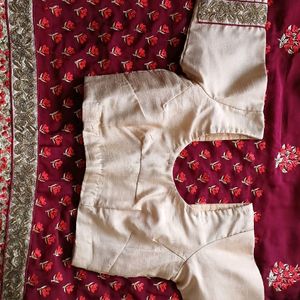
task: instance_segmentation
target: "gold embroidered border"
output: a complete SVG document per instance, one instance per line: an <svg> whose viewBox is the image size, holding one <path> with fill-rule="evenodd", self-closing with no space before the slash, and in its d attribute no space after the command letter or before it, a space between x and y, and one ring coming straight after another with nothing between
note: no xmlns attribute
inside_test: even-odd
<svg viewBox="0 0 300 300"><path fill-rule="evenodd" d="M30 235L36 177L37 155L37 101L35 63L35 54L33 34L32 0L7 0L7 4L9 20L11 55L12 75L11 73L14 120L13 126L14 130L13 142L14 141L13 157L14 159L14 168L12 181L13 185L11 197L4 267L3 282L2 300L12 300L23 299L23 295L25 280L26 259L27 259Z"/></svg>
<svg viewBox="0 0 300 300"><path fill-rule="evenodd" d="M0 60L1 64L0 79L0 191L1 195L0 206L0 267L0 293L2 290L2 273L4 257L4 253L6 234L6 226L8 215L5 211L9 211L11 172L11 165L12 129L11 106L10 81L10 61L9 46L7 22L7 16L6 7L3 2L0 1Z"/></svg>
<svg viewBox="0 0 300 300"><path fill-rule="evenodd" d="M217 0L199 0L199 3L197 16L199 22L204 22L226 24L233 25L256 26L265 26L267 19L267 4L258 2L235 1Z"/></svg>

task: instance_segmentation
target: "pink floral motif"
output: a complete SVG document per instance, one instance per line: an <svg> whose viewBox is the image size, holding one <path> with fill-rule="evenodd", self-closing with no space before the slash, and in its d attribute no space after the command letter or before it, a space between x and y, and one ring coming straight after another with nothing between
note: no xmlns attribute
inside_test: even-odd
<svg viewBox="0 0 300 300"><path fill-rule="evenodd" d="M172 8L172 4L171 0L162 0L160 6L164 8L164 9L168 9Z"/></svg>
<svg viewBox="0 0 300 300"><path fill-rule="evenodd" d="M113 290L117 291L121 289L122 285L121 282L116 280L116 281L111 282L110 285L111 286Z"/></svg>
<svg viewBox="0 0 300 300"><path fill-rule="evenodd" d="M204 158L202 159L207 159L211 158L211 154L209 150L205 149L206 150L202 150L199 155L199 157Z"/></svg>
<svg viewBox="0 0 300 300"><path fill-rule="evenodd" d="M153 35L152 35L148 37L146 37L146 39L147 43L151 46L155 46L158 42L158 37Z"/></svg>
<svg viewBox="0 0 300 300"><path fill-rule="evenodd" d="M221 170L222 166L221 162L217 161L210 164L212 170L217 172Z"/></svg>
<svg viewBox="0 0 300 300"><path fill-rule="evenodd" d="M136 4L142 8L148 7L148 0L137 0Z"/></svg>
<svg viewBox="0 0 300 300"><path fill-rule="evenodd" d="M136 11L133 9L128 9L130 10L123 11L124 14L126 18L128 18L130 20L134 19L136 16Z"/></svg>
<svg viewBox="0 0 300 300"><path fill-rule="evenodd" d="M144 283L139 281L135 281L137 282L132 283L133 288L139 292L143 291L144 287Z"/></svg>
<svg viewBox="0 0 300 300"><path fill-rule="evenodd" d="M180 41L177 37L173 37L175 38L171 38L169 41L169 44L173 47L178 47L180 43Z"/></svg>
<svg viewBox="0 0 300 300"><path fill-rule="evenodd" d="M148 14L149 19L152 21L156 21L159 17L160 13L158 11L154 10L155 11L152 11L149 13Z"/></svg>
<svg viewBox="0 0 300 300"><path fill-rule="evenodd" d="M35 233L39 233L43 232L44 228L43 224L39 222L35 224L34 224L32 229Z"/></svg>
<svg viewBox="0 0 300 300"><path fill-rule="evenodd" d="M132 34L128 34L123 36L122 36L124 43L125 43L129 46L131 46L134 42L135 38Z"/></svg>
<svg viewBox="0 0 300 300"><path fill-rule="evenodd" d="M254 220L255 222L259 222L261 218L261 214L257 212L254 212Z"/></svg>
<svg viewBox="0 0 300 300"><path fill-rule="evenodd" d="M63 253L63 249L59 244L58 246L55 250L54 254L52 255L59 257L57 256L61 256Z"/></svg>
<svg viewBox="0 0 300 300"><path fill-rule="evenodd" d="M214 140L216 141L212 141L212 144L217 148L218 148L222 145L222 141L220 140Z"/></svg>
<svg viewBox="0 0 300 300"><path fill-rule="evenodd" d="M56 208L52 208L50 209L45 211L46 215L47 214L50 219L54 219L57 215L58 214L58 210Z"/></svg>
<svg viewBox="0 0 300 300"><path fill-rule="evenodd" d="M281 149L275 159L275 167L280 169L283 173L287 173L295 169L300 163L300 148L295 146L292 146L288 144L287 145L283 144Z"/></svg>
<svg viewBox="0 0 300 300"><path fill-rule="evenodd" d="M37 288L37 290L42 297L45 298L49 296L51 292L51 288L46 285L44 286L43 286L39 288Z"/></svg>
<svg viewBox="0 0 300 300"><path fill-rule="evenodd" d="M233 143L236 148L240 150L243 149L244 145L244 141L240 140L235 140L237 141L233 141Z"/></svg>
<svg viewBox="0 0 300 300"><path fill-rule="evenodd" d="M192 184L188 186L186 186L188 192L193 195L194 194L196 194L198 188L197 185L193 184Z"/></svg>
<svg viewBox="0 0 300 300"><path fill-rule="evenodd" d="M55 59L50 62L51 66L55 69L59 69L61 68L63 64L63 60L59 58L57 59Z"/></svg>
<svg viewBox="0 0 300 300"><path fill-rule="evenodd" d="M231 182L231 176L227 174L224 175L218 180L224 184L226 184L226 185Z"/></svg>
<svg viewBox="0 0 300 300"><path fill-rule="evenodd" d="M76 286L72 285L74 284L68 283L63 286L63 290L66 294L70 294L74 291L74 287Z"/></svg>
<svg viewBox="0 0 300 300"><path fill-rule="evenodd" d="M44 241L46 244L47 245L52 245L54 242L55 244L56 238L53 234L48 234L47 236L43 237Z"/></svg>
<svg viewBox="0 0 300 300"><path fill-rule="evenodd" d="M58 32L51 34L49 34L49 35L53 41L57 44L61 42L63 37L61 33L56 33Z"/></svg>
<svg viewBox="0 0 300 300"><path fill-rule="evenodd" d="M243 165L240 164L242 163L237 163L233 165L233 168L235 172L239 174L240 173L243 171Z"/></svg>
<svg viewBox="0 0 300 300"><path fill-rule="evenodd" d="M121 56L122 54L122 49L119 47L117 46L112 48L110 53L115 56Z"/></svg>
<svg viewBox="0 0 300 300"><path fill-rule="evenodd" d="M41 28L41 29L45 29L50 27L49 20L46 18L44 17L42 18L38 21L37 26Z"/></svg>
<svg viewBox="0 0 300 300"><path fill-rule="evenodd" d="M206 183L210 181L210 177L208 173L202 173L204 174L200 174L200 176L196 179L199 181L203 183Z"/></svg>
<svg viewBox="0 0 300 300"><path fill-rule="evenodd" d="M179 182L181 182L181 183L186 181L186 174L184 172L180 172L176 177L175 180Z"/></svg>
<svg viewBox="0 0 300 300"><path fill-rule="evenodd" d="M188 151L185 149L184 149L180 152L179 157L183 159L187 157L188 157Z"/></svg>
<svg viewBox="0 0 300 300"><path fill-rule="evenodd" d="M55 274L54 275L51 281L51 282L58 283L62 282L63 280L63 276L61 272L59 272Z"/></svg>
<svg viewBox="0 0 300 300"><path fill-rule="evenodd" d="M111 17L112 13L112 9L107 7L104 8L100 10L99 11L101 15L104 19L109 19L107 18Z"/></svg>
<svg viewBox="0 0 300 300"><path fill-rule="evenodd" d="M35 205L39 207L42 207L46 205L47 203L46 199L44 198L46 197L40 196L36 199Z"/></svg>
<svg viewBox="0 0 300 300"><path fill-rule="evenodd" d="M251 191L254 196L255 197L259 198L263 196L263 190L260 188L254 188L256 189L252 189Z"/></svg>
<svg viewBox="0 0 300 300"><path fill-rule="evenodd" d="M88 13L88 12L87 8L81 7L78 8L73 10L77 13L75 14L82 19L86 17Z"/></svg>
<svg viewBox="0 0 300 300"><path fill-rule="evenodd" d="M170 16L173 21L177 23L181 21L182 19L182 14L178 12L176 13L170 15Z"/></svg>
<svg viewBox="0 0 300 300"><path fill-rule="evenodd" d="M280 262L276 262L270 271L268 278L269 287L273 287L277 292L280 292L286 290L291 286L300 280L300 268L298 265L294 266L278 261Z"/></svg>
<svg viewBox="0 0 300 300"><path fill-rule="evenodd" d="M30 257L31 258L36 260L41 257L42 254L40 249L38 248L35 249L31 252Z"/></svg>
<svg viewBox="0 0 300 300"><path fill-rule="evenodd" d="M232 188L230 189L231 193L234 197L236 197L240 196L241 192L242 192L241 188L237 187Z"/></svg>
<svg viewBox="0 0 300 300"><path fill-rule="evenodd" d="M173 293L173 295L168 299L171 300L179 300L180 299L178 294L177 293Z"/></svg>
<svg viewBox="0 0 300 300"><path fill-rule="evenodd" d="M75 52L74 48L69 46L70 47L66 47L63 51L62 54L67 55L65 56L70 56L74 54L75 54Z"/></svg>
<svg viewBox="0 0 300 300"><path fill-rule="evenodd" d="M252 152L248 152L245 156L245 157L243 158L249 162L254 162L255 160L255 156Z"/></svg>
<svg viewBox="0 0 300 300"><path fill-rule="evenodd" d="M265 150L266 148L266 142L262 140L254 143L257 149L261 150Z"/></svg>
<svg viewBox="0 0 300 300"><path fill-rule="evenodd" d="M185 2L184 7L185 9L189 11L190 10L192 10L193 6L193 0L189 0Z"/></svg>
<svg viewBox="0 0 300 300"><path fill-rule="evenodd" d="M31 274L33 275L29 276L26 283L32 286L35 286L39 283L39 279L37 275L35 274Z"/></svg>
<svg viewBox="0 0 300 300"><path fill-rule="evenodd" d="M190 169L195 170L196 170L200 167L200 163L198 161L194 160L186 163L188 164L188 165Z"/></svg>
<svg viewBox="0 0 300 300"><path fill-rule="evenodd" d="M167 53L166 49L163 49L159 50L159 51L157 55L159 57L163 59L166 59L167 57Z"/></svg>
<svg viewBox="0 0 300 300"><path fill-rule="evenodd" d="M124 295L123 296L121 299L122 300L133 300L133 296L130 294L128 293Z"/></svg>
<svg viewBox="0 0 300 300"><path fill-rule="evenodd" d="M88 291L94 294L98 289L99 284L98 286L98 284L94 282L90 282L89 284L86 284L86 289L87 287Z"/></svg>
<svg viewBox="0 0 300 300"><path fill-rule="evenodd" d="M62 259L63 265L67 268L71 268L71 258L69 257L67 258L63 260Z"/></svg>
<svg viewBox="0 0 300 300"><path fill-rule="evenodd" d="M117 21L115 23L114 21L111 27L111 29L116 30L114 31L119 31L123 29L123 24L121 22Z"/></svg>
<svg viewBox="0 0 300 300"><path fill-rule="evenodd" d="M252 176L249 175L249 176L244 177L244 180L243 178L242 183L246 185L247 186L251 185L252 183L253 185L253 180Z"/></svg>
<svg viewBox="0 0 300 300"><path fill-rule="evenodd" d="M40 263L41 269L45 271L45 272L49 272L52 268L53 266L53 262L51 261L45 261Z"/></svg>
<svg viewBox="0 0 300 300"><path fill-rule="evenodd" d="M153 61L150 61L150 62L143 64L145 65L147 70L153 70L157 68L157 62Z"/></svg>
<svg viewBox="0 0 300 300"><path fill-rule="evenodd" d="M61 15L62 11L62 8L58 5L54 5L56 6L49 7L49 8L51 11L53 15L57 17Z"/></svg>
<svg viewBox="0 0 300 300"><path fill-rule="evenodd" d="M209 187L208 188L210 194L215 196L216 195L219 193L220 188L218 186L214 185Z"/></svg>
<svg viewBox="0 0 300 300"><path fill-rule="evenodd" d="M147 30L146 25L142 23L141 23L137 25L136 24L135 30L140 33L145 33Z"/></svg>
<svg viewBox="0 0 300 300"><path fill-rule="evenodd" d="M89 24L87 28L89 30L93 32L98 30L100 29L100 25L99 22L98 22L94 20L90 22L89 23Z"/></svg>
<svg viewBox="0 0 300 300"><path fill-rule="evenodd" d="M110 300L111 299L108 293L106 293L102 296L101 296L99 300Z"/></svg>
<svg viewBox="0 0 300 300"><path fill-rule="evenodd" d="M121 62L123 67L125 71L125 72L129 72L132 71L133 66L133 62L129 60L127 61Z"/></svg>
<svg viewBox="0 0 300 300"><path fill-rule="evenodd" d="M169 27L168 25L164 24L160 26L158 30L158 33L165 34L169 33L170 32Z"/></svg>
<svg viewBox="0 0 300 300"><path fill-rule="evenodd" d="M39 104L42 108L47 109L51 107L51 103L49 99L45 98L41 99L41 100Z"/></svg>
<svg viewBox="0 0 300 300"><path fill-rule="evenodd" d="M206 204L207 203L207 199L203 196L200 196L196 202L196 203L201 204Z"/></svg>
<svg viewBox="0 0 300 300"><path fill-rule="evenodd" d="M232 154L228 149L227 151L223 153L222 158L225 160L231 160L232 158Z"/></svg>
<svg viewBox="0 0 300 300"><path fill-rule="evenodd" d="M259 165L254 166L255 171L259 174L264 174L266 172L266 168L263 164L259 164Z"/></svg>
<svg viewBox="0 0 300 300"><path fill-rule="evenodd" d="M286 30L286 31L279 40L279 48L284 48L287 53L292 55L293 54L298 53L300 49L300 28L295 25L290 25Z"/></svg>
<svg viewBox="0 0 300 300"><path fill-rule="evenodd" d="M167 283L163 281L161 281L153 285L156 286L157 289L162 292L165 292L167 288Z"/></svg>

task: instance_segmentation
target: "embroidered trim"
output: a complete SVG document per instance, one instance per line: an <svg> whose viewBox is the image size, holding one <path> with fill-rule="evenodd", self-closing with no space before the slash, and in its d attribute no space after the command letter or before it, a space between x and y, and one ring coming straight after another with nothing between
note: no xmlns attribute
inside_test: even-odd
<svg viewBox="0 0 300 300"><path fill-rule="evenodd" d="M267 18L267 7L266 3L237 1L219 0L200 0L198 8L198 22L205 22L223 24L233 25L256 26L265 26Z"/></svg>
<svg viewBox="0 0 300 300"><path fill-rule="evenodd" d="M11 175L11 160L12 138L11 100L10 89L10 63L9 40L8 36L6 4L3 0L0 0L0 293L1 295L2 287L3 266L6 234L7 227L6 227L8 215L10 197Z"/></svg>
<svg viewBox="0 0 300 300"><path fill-rule="evenodd" d="M9 30L11 57L11 82L12 107L14 119L13 126L13 151L14 165L12 178L13 188L11 195L8 226L6 244L4 266L2 300L15 299L23 299L26 263L29 245L36 177L37 153L37 107L35 61L35 55L33 35L32 4L33 1L27 0L7 0L7 10L9 18Z"/></svg>

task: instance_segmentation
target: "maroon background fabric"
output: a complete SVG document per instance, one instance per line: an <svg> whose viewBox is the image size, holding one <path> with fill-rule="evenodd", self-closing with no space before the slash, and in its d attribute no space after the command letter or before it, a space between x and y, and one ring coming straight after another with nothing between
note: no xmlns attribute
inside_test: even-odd
<svg viewBox="0 0 300 300"><path fill-rule="evenodd" d="M56 0L48 1L34 0L34 14L38 86L39 159L38 164L38 178L26 278L25 299L123 299L172 300L181 299L173 283L161 279L112 277L73 268L70 264L75 235L76 209L79 202L80 186L83 178L85 161L82 136L81 109L83 95L82 84L84 75L95 75L155 68L162 68L180 72L178 62L185 40L185 32L188 27L192 10L192 1L180 0L127 1L121 0ZM300 5L291 0L278 0L269 6L267 53L269 79L265 110L266 118L265 137L263 141L235 141L207 143L195 142L186 147L176 161L174 168L174 177L179 193L188 203L243 202L254 202L256 226L256 259L265 284L266 299L300 299L300 271L296 266L300 261L300 254L297 248L300 244L299 226L300 203L298 199L300 171L297 148L282 149L282 145L300 146L297 125L299 121L299 77L300 55L288 54L287 47L279 49L279 40L290 24L300 25ZM275 159L281 150L280 163L276 169ZM270 279L270 270L276 275L276 281Z"/></svg>

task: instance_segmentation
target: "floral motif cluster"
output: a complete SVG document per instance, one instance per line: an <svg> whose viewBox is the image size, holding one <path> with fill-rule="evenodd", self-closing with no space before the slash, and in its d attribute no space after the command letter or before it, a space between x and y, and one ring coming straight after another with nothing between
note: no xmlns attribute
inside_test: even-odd
<svg viewBox="0 0 300 300"><path fill-rule="evenodd" d="M283 144L281 149L277 155L275 159L275 167L280 169L283 173L287 173L295 169L300 163L300 148L298 147L287 144Z"/></svg>
<svg viewBox="0 0 300 300"><path fill-rule="evenodd" d="M0 0L0 267L2 270L3 258L3 251L5 242L6 226L6 221L9 205L9 195L11 176L11 150L12 146L11 117L10 86L9 57L8 34L6 22L7 16L6 17L5 0ZM1 282L2 272L0 272L0 280Z"/></svg>
<svg viewBox="0 0 300 300"><path fill-rule="evenodd" d="M290 25L286 30L286 31L279 40L279 47L285 49L286 52L292 55L299 52L300 48L300 28L295 25Z"/></svg>
<svg viewBox="0 0 300 300"><path fill-rule="evenodd" d="M299 265L293 266L280 261L275 263L273 267L270 271L268 279L269 285L269 287L272 287L278 292L284 291L297 282L300 281L300 269Z"/></svg>

